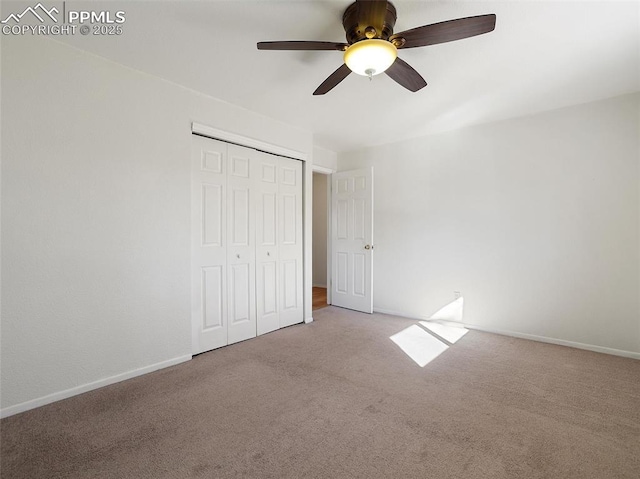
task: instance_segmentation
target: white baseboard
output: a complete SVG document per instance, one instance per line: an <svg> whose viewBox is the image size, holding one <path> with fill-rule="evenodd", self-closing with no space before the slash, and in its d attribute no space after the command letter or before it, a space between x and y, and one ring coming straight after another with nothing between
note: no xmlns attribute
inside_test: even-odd
<svg viewBox="0 0 640 479"><path fill-rule="evenodd" d="M0 418L4 418L42 406L64 399L119 382L191 360L192 355L185 355L179 357L157 363L96 381L34 399L12 406L0 409Z"/></svg>
<svg viewBox="0 0 640 479"><path fill-rule="evenodd" d="M640 353L629 351L588 344L548 337L540 336L524 333L487 328L480 326L468 324L464 324L465 328L501 335L553 344L565 346L602 353L618 356L636 359L640 359Z"/></svg>
<svg viewBox="0 0 640 479"><path fill-rule="evenodd" d="M307 324L313 322L313 317L307 317L309 318L305 318L304 323Z"/></svg>
<svg viewBox="0 0 640 479"><path fill-rule="evenodd" d="M565 346L602 353L618 356L636 359L640 359L640 353L594 345L559 339L505 330L496 329L464 323L460 323L465 327L469 329L506 336ZM429 320L430 318L426 316L409 315L406 313L382 309L374 308L374 312L384 314L402 317L410 319L421 320Z"/></svg>

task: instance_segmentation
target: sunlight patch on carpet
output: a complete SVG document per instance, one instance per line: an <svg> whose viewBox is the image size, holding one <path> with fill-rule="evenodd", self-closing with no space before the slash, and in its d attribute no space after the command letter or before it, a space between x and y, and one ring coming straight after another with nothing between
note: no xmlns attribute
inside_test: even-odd
<svg viewBox="0 0 640 479"><path fill-rule="evenodd" d="M449 348L446 344L436 338L417 325L412 325L389 338L397 345L415 362L421 367L423 367Z"/></svg>

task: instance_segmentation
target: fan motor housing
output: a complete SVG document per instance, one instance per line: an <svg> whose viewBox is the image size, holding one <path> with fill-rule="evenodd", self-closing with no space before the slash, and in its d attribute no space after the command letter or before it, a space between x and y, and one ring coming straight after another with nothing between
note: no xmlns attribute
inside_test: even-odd
<svg viewBox="0 0 640 479"><path fill-rule="evenodd" d="M347 43L352 44L368 38L365 31L373 22L366 24L360 24L358 20L358 5L356 1L344 11L342 22L346 33ZM380 38L386 40L393 34L393 30L397 18L395 6L390 2L388 2L382 32L376 32L376 38Z"/></svg>

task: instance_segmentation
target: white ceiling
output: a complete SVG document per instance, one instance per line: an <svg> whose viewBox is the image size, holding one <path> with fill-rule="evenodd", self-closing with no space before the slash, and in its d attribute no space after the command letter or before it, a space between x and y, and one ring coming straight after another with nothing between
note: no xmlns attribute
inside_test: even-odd
<svg viewBox="0 0 640 479"><path fill-rule="evenodd" d="M619 95L640 90L640 11L638 2L512 1L394 1L398 14L395 32L423 25L456 18L491 13L497 14L496 30L492 33L451 43L400 51L400 56L422 74L429 86L416 93L408 92L383 74L371 80L352 74L325 96L311 96L316 87L343 62L341 52L257 51L256 42L275 40L310 40L345 41L340 17L351 1L244 1L170 1L109 3L109 10L122 9L127 13L122 37L68 36L59 39L112 60L262 114L313 131L316 145L340 152L485 122L499 120Z"/></svg>

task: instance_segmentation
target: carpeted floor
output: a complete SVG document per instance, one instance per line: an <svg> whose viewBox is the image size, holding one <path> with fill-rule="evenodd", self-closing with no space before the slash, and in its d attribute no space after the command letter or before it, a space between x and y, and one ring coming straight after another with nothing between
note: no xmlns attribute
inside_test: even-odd
<svg viewBox="0 0 640 479"><path fill-rule="evenodd" d="M192 361L1 420L1 477L6 478L228 478L545 478L616 479L640 477L640 361L471 331L422 369L388 338L417 322L383 315L366 315L330 307L314 312L315 323L295 326L196 357Z"/></svg>

